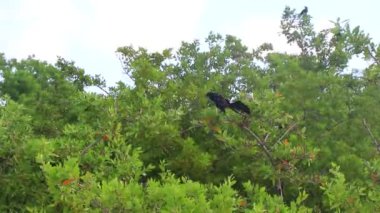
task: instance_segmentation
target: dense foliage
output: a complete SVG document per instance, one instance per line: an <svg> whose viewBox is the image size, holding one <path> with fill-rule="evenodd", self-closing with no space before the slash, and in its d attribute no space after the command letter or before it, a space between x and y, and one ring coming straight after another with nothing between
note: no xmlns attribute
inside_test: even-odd
<svg viewBox="0 0 380 213"><path fill-rule="evenodd" d="M282 32L290 44L300 47L300 54L295 55L273 52L271 44L264 44L251 52L237 37L210 33L204 44L198 41L184 42L177 51L170 49L152 53L143 48L122 47L117 50L125 72L133 82L133 86L119 81L116 87L107 88L100 76L89 76L72 62L59 58L54 66L31 57L20 61L0 55L0 94L2 99L0 113L0 211L63 212L249 212L380 212L380 125L380 48L358 26L352 29L348 23L337 20L332 28L315 32L310 15L299 15L289 8L285 8L281 23ZM215 91L229 98L241 100L251 108L250 116L240 115L229 110L221 114L206 97L208 91ZM348 72L347 65L353 57L363 57L371 65L357 72ZM95 86L105 91L105 96L84 91L87 86Z"/></svg>

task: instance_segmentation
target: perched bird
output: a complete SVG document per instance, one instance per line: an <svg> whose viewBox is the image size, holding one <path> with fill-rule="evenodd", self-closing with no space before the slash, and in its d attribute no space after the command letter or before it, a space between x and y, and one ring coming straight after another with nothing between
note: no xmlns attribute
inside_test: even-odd
<svg viewBox="0 0 380 213"><path fill-rule="evenodd" d="M307 14L308 12L308 8L306 5L299 15L299 17L300 17Z"/></svg>
<svg viewBox="0 0 380 213"><path fill-rule="evenodd" d="M221 110L224 114L226 108L229 108L238 113L241 113L250 114L250 110L249 107L240 101L238 101L231 103L230 102L228 99L226 99L221 95L217 93L213 92L209 92L205 95L212 101L213 101L217 108Z"/></svg>
<svg viewBox="0 0 380 213"><path fill-rule="evenodd" d="M237 101L233 103L230 103L230 108L236 112L241 113L243 113L250 114L250 110L249 107L240 101Z"/></svg>
<svg viewBox="0 0 380 213"><path fill-rule="evenodd" d="M205 95L212 101L213 101L217 108L221 110L224 114L225 113L225 109L229 107L230 104L228 99L226 99L222 96L216 93L212 92L209 92Z"/></svg>

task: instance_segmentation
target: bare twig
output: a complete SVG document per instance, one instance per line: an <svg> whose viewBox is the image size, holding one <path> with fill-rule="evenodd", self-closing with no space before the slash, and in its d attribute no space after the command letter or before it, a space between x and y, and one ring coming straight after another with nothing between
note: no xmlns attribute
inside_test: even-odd
<svg viewBox="0 0 380 213"><path fill-rule="evenodd" d="M268 134L270 133L266 134L264 139L264 143L266 143L268 139L270 134Z"/></svg>
<svg viewBox="0 0 380 213"><path fill-rule="evenodd" d="M277 189L279 192L281 197L283 198L283 187L282 182L280 178L278 178L277 185Z"/></svg>
<svg viewBox="0 0 380 213"><path fill-rule="evenodd" d="M132 75L128 73L130 72L127 71L127 69L122 58L123 57L117 54L117 56L121 65L122 68L125 74L132 80L133 80Z"/></svg>
<svg viewBox="0 0 380 213"><path fill-rule="evenodd" d="M252 131L247 127L243 126L244 129L248 132L259 142L261 142L261 139Z"/></svg>
<svg viewBox="0 0 380 213"><path fill-rule="evenodd" d="M375 52L376 54L376 51L374 47L375 46L370 45L369 49L368 47L368 52L370 56L375 62L376 63L379 65L380 64L380 60L374 55L373 54L372 52Z"/></svg>
<svg viewBox="0 0 380 213"><path fill-rule="evenodd" d="M107 96L111 97L111 96L110 92L105 89L101 86L100 85L96 85L97 88L104 92ZM117 97L114 97L114 108L116 115L118 112L118 104Z"/></svg>
<svg viewBox="0 0 380 213"><path fill-rule="evenodd" d="M201 124L197 124L181 131L180 133L181 135L187 132L192 130L193 129L202 127L205 126Z"/></svg>
<svg viewBox="0 0 380 213"><path fill-rule="evenodd" d="M370 136L372 139L373 143L375 146L378 152L380 152L380 144L376 138L373 134L370 128L365 119L362 120L362 121L365 128L368 132Z"/></svg>
<svg viewBox="0 0 380 213"><path fill-rule="evenodd" d="M264 140L262 140L251 130L247 127L243 126L242 128L246 130L249 134L255 138L257 142L257 145L262 149L269 160L274 169L276 165L275 160L270 151L266 145L266 141L268 140L269 136L269 134L266 134L264 138ZM282 182L280 176L277 181L276 187L281 197L283 198L283 187Z"/></svg>
<svg viewBox="0 0 380 213"><path fill-rule="evenodd" d="M254 137L257 141L258 146L261 147L264 152L270 161L273 166L275 166L275 162L273 157L265 143L265 142L260 139L256 134L247 127L243 127L243 129L245 129L250 135Z"/></svg>
<svg viewBox="0 0 380 213"><path fill-rule="evenodd" d="M97 140L85 147L81 153L81 157L82 156L87 153L89 149L101 141L101 138L100 138Z"/></svg>
<svg viewBox="0 0 380 213"><path fill-rule="evenodd" d="M110 95L108 91L107 91L102 87L98 85L95 86L98 88L108 95Z"/></svg>
<svg viewBox="0 0 380 213"><path fill-rule="evenodd" d="M281 143L285 136L293 129L298 125L295 123L292 124L292 125L288 127L288 128L277 141L275 144L272 145L274 146L278 144Z"/></svg>
<svg viewBox="0 0 380 213"><path fill-rule="evenodd" d="M114 108L116 115L118 112L118 107L119 109L118 105L118 101L117 97L114 97ZM98 85L96 87L103 91L106 95L107 93L107 96L111 97L110 92L109 92L102 87Z"/></svg>

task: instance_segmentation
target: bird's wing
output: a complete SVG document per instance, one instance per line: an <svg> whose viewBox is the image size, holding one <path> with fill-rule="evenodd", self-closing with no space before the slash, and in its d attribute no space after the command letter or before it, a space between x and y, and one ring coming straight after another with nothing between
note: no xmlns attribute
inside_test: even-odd
<svg viewBox="0 0 380 213"><path fill-rule="evenodd" d="M234 110L236 112L242 112L248 114L250 114L250 110L249 107L242 102L241 101L237 101L235 102L230 104L230 108Z"/></svg>

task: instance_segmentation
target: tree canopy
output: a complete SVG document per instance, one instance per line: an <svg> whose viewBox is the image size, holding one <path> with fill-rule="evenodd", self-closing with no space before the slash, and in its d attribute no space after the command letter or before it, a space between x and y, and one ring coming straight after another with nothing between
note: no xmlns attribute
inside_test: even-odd
<svg viewBox="0 0 380 213"><path fill-rule="evenodd" d="M251 50L236 36L210 33L204 41L183 42L178 50L166 49L159 52L151 52L145 48L129 46L116 49L125 73L133 81L133 85L120 81L113 87L107 87L101 76L89 76L72 62L59 57L54 65L31 57L23 60L7 59L4 54L0 54L0 96L2 100L0 108L0 211L61 212L71 211L120 212L349 212L380 212L380 120L380 91L380 47L359 26L352 28L348 22L337 19L332 28L315 31L310 13L300 15L293 9L285 7L281 21L281 29L289 44L299 47L300 54L287 54L274 51L270 42ZM249 107L250 113L241 114L228 110L222 114L206 96L211 90L230 100L240 100ZM362 57L370 65L364 69L356 72L348 70L348 62L355 57ZM99 87L105 94L90 93L84 89L89 86Z"/></svg>

